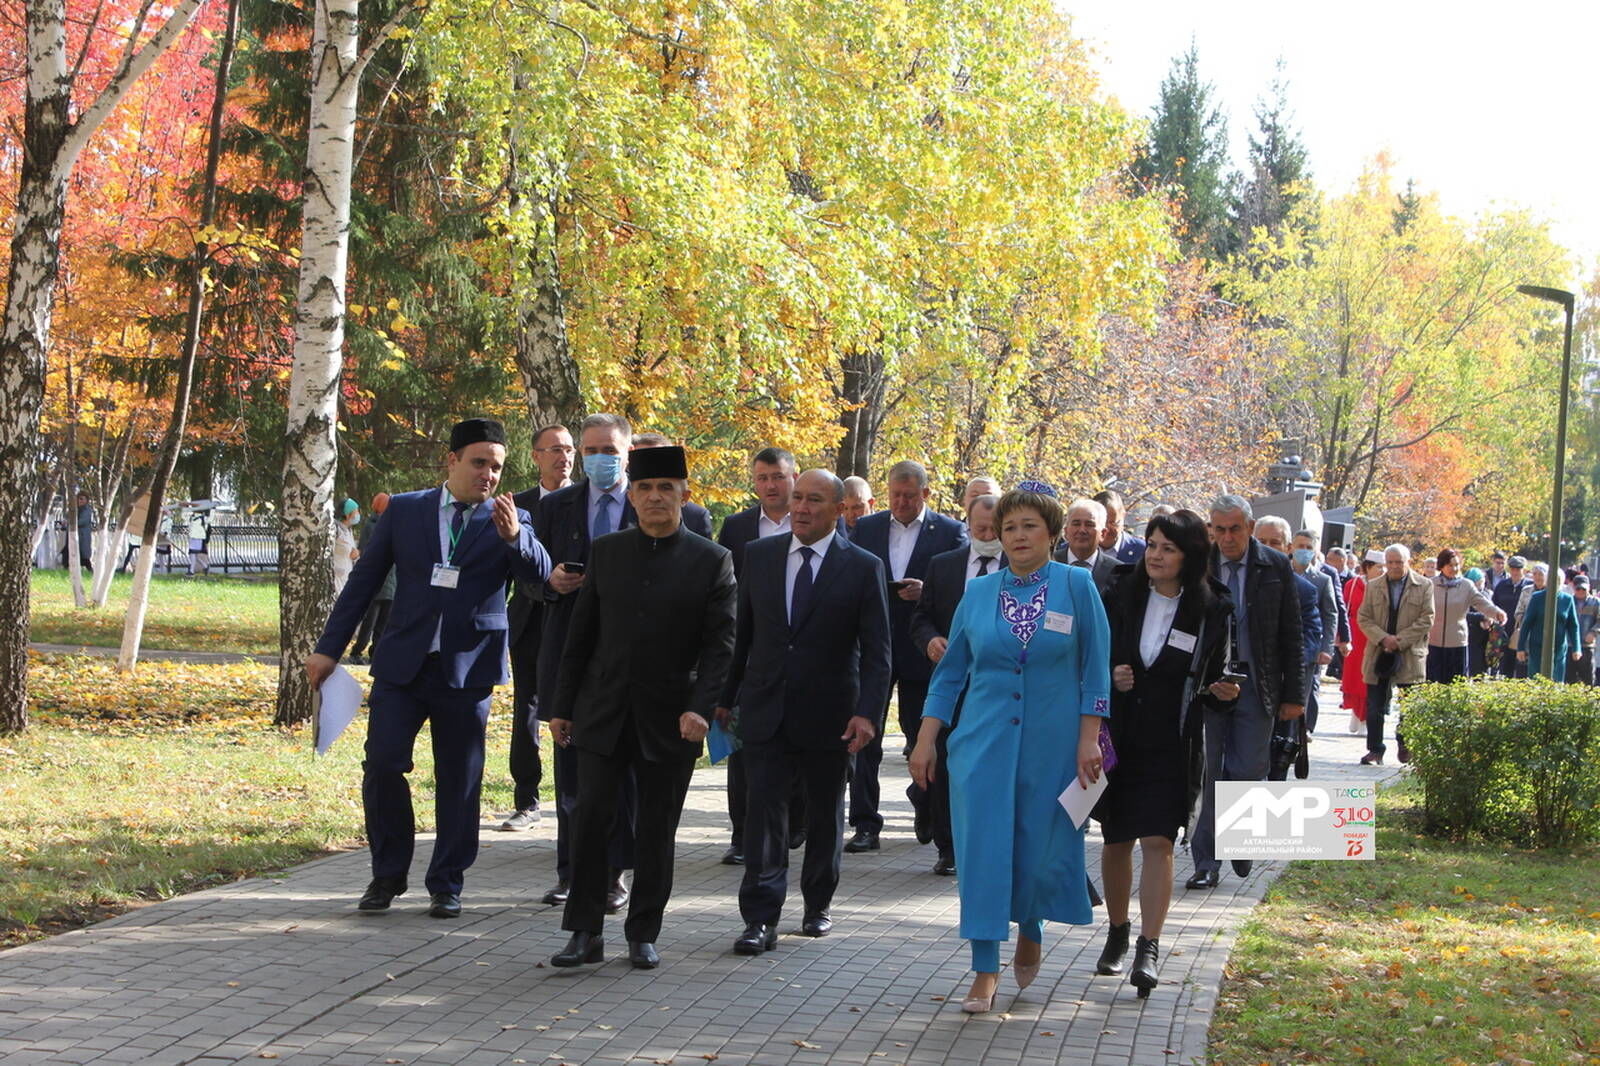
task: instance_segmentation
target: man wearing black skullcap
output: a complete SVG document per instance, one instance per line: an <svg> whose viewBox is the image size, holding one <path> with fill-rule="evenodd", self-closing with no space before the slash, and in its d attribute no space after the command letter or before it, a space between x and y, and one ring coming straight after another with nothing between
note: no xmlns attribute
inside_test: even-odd
<svg viewBox="0 0 1600 1066"><path fill-rule="evenodd" d="M633 886L625 927L632 966L649 970L660 964L655 945L672 885L675 835L690 780L732 658L737 590L729 551L682 527L682 512L688 488L686 459L681 447L665 446L631 451L628 458L628 494L638 525L597 539L590 545L587 571L571 618L552 711L551 732L557 744L577 748L578 764L570 885L562 926L573 935L551 964L565 968L603 960L602 932L610 882L608 843L618 814L622 780L632 770L637 792Z"/></svg>
<svg viewBox="0 0 1600 1066"><path fill-rule="evenodd" d="M446 480L441 487L394 495L336 601L322 636L304 666L314 690L331 672L392 566L397 576L388 629L371 657L372 686L362 796L374 876L358 907L364 911L383 911L406 889L414 842L414 819L408 783L415 738L424 722L429 722L435 763L437 836L426 877L431 917L458 917L464 874L476 858L486 725L493 687L506 681L506 584L513 577L537 583L549 577L550 557L534 537L529 513L516 507L510 495L495 496L505 459L505 436L500 422L475 417L456 424L450 436Z"/></svg>

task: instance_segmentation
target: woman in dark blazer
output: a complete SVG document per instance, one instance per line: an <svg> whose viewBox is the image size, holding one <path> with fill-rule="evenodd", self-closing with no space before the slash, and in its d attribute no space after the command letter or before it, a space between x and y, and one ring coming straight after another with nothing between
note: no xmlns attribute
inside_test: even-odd
<svg viewBox="0 0 1600 1066"><path fill-rule="evenodd" d="M1134 842L1140 843L1143 863L1140 884L1141 929L1130 979L1142 998L1155 986L1159 938L1172 895L1174 845L1179 827L1185 826L1203 781L1203 708L1236 700L1239 688L1223 681L1227 624L1233 607L1226 586L1207 576L1208 539L1203 518L1187 510L1152 518L1146 528L1146 555L1132 567L1124 566L1106 596L1111 635L1113 691L1109 726L1118 761L1108 774L1109 784L1094 813L1103 831L1102 870L1110 929L1096 969L1101 974L1120 974L1129 942Z"/></svg>

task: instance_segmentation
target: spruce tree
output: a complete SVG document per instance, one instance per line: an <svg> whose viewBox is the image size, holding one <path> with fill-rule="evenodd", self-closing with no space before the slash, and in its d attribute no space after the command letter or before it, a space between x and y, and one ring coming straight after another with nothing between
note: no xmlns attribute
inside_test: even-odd
<svg viewBox="0 0 1600 1066"><path fill-rule="evenodd" d="M1134 168L1137 177L1149 184L1176 188L1183 225L1179 240L1186 255L1216 257L1226 236L1229 207L1224 173L1228 158L1227 123L1220 106L1214 103L1215 86L1199 78L1197 48L1192 41L1187 53L1175 59L1161 87L1159 103L1154 107L1148 146Z"/></svg>
<svg viewBox="0 0 1600 1066"><path fill-rule="evenodd" d="M1295 210L1311 190L1311 176L1307 153L1298 133L1292 126L1282 60L1268 94L1258 101L1255 111L1257 130L1249 137L1249 153L1246 171L1234 180L1237 189L1232 206L1232 226L1226 251L1233 254L1247 247L1256 228L1263 228L1274 238L1280 236L1284 225L1295 215Z"/></svg>

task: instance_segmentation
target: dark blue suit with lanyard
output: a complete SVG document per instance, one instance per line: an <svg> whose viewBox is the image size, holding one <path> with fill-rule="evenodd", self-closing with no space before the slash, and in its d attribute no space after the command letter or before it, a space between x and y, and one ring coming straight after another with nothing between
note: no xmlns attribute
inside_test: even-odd
<svg viewBox="0 0 1600 1066"><path fill-rule="evenodd" d="M492 523L492 500L475 505L456 502L443 487L394 495L333 608L315 652L338 659L392 566L396 573L395 597L387 630L372 654L370 712L362 793L375 878L404 879L410 866L414 840L414 818L408 782L415 739L423 723L429 722L435 763L437 838L425 881L430 893L461 893L464 872L476 859L485 734L492 688L507 679L506 585L513 576L536 584L549 576L550 563L526 512L518 511L521 528L516 541L503 541Z"/></svg>

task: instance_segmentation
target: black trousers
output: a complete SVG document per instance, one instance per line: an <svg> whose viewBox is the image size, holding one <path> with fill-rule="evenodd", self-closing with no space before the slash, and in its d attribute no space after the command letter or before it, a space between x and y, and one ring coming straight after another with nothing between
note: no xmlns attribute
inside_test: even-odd
<svg viewBox="0 0 1600 1066"><path fill-rule="evenodd" d="M510 656L513 678L513 690L509 769L513 782L513 806L518 811L539 807L539 790L542 780L542 766L540 758L540 725L538 714L537 666L538 646L536 641L524 640L513 647Z"/></svg>
<svg viewBox="0 0 1600 1066"><path fill-rule="evenodd" d="M797 780L805 795L807 833L800 881L805 913L828 911L839 881L844 833L843 796L850 756L842 747L819 751L800 748L779 735L771 741L745 744L744 751L749 783L744 872L739 894L740 913L745 923L777 924L787 895L790 852L788 848L789 796Z"/></svg>
<svg viewBox="0 0 1600 1066"><path fill-rule="evenodd" d="M557 879L570 884L573 872L572 854L575 828L574 819L580 798L581 769L577 749L570 745L554 747L552 760L557 814ZM633 774L629 772L622 775L618 785L617 803L621 815L615 819L608 847L610 868L617 870L633 869L636 843L634 830L637 802Z"/></svg>
<svg viewBox="0 0 1600 1066"><path fill-rule="evenodd" d="M1397 699L1402 699L1405 690L1410 684L1396 686L1391 680L1367 685L1367 742L1369 751L1381 755L1387 750L1383 739L1385 720L1392 690L1398 688ZM1403 716L1397 714L1395 730L1397 739L1403 735Z"/></svg>
<svg viewBox="0 0 1600 1066"><path fill-rule="evenodd" d="M734 847L742 849L745 837L745 820L748 803L748 782L742 748L730 753L727 760L727 772L726 791L729 817L732 828L731 842ZM790 797L790 833L794 834L805 827L805 803L804 794L797 779Z"/></svg>
<svg viewBox="0 0 1600 1066"><path fill-rule="evenodd" d="M437 837L425 881L429 892L461 892L465 870L474 863L478 848L479 810L486 728L492 688L449 688L436 658L431 656L414 679L403 686L377 679L372 686L362 788L366 830L371 850L373 877L406 877L413 856L415 825L410 791L406 776L413 768L413 745L423 723L429 722L434 760Z"/></svg>
<svg viewBox="0 0 1600 1066"><path fill-rule="evenodd" d="M879 773L883 755L883 736L888 710L886 705L876 724L877 732L873 740L853 757L850 791L849 823L854 828L881 831L884 821L879 809L880 793ZM907 679L896 674L891 678L891 690L899 692L899 720L907 738L914 739L919 728L927 693L928 681ZM913 804L924 802L913 796Z"/></svg>
<svg viewBox="0 0 1600 1066"><path fill-rule="evenodd" d="M932 807L934 842L940 856L954 857L948 765L947 742L953 726L948 726L940 729L936 741L937 756L935 774L929 797Z"/></svg>
<svg viewBox="0 0 1600 1066"><path fill-rule="evenodd" d="M611 881L610 845L620 823L634 818L619 802L629 782L637 789L638 803L634 825L635 865L624 935L631 942L654 942L659 936L663 915L672 890L675 837L695 762L692 758L656 763L643 758L630 728L624 728L614 751L609 756L585 750L577 751L579 787L574 823L571 883L562 923L563 930L599 933L603 930L607 892Z"/></svg>
<svg viewBox="0 0 1600 1066"><path fill-rule="evenodd" d="M350 650L352 654L363 654L374 648L386 627L393 601L379 598L371 603L360 624L353 644Z"/></svg>

